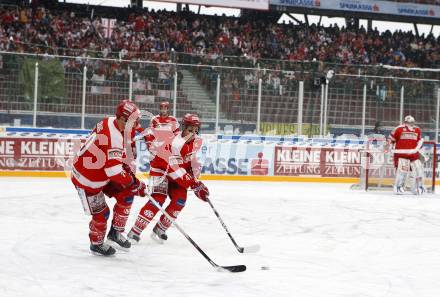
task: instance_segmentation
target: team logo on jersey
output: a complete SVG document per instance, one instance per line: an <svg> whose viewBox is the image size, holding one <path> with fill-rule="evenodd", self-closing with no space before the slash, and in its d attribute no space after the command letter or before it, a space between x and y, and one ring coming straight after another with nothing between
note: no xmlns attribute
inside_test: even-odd
<svg viewBox="0 0 440 297"><path fill-rule="evenodd" d="M154 217L154 213L150 210L145 210L144 213L145 217L149 219L152 219Z"/></svg>
<svg viewBox="0 0 440 297"><path fill-rule="evenodd" d="M123 156L123 151L119 149L111 149L109 150L108 151L108 160L114 159L118 160L122 158Z"/></svg>

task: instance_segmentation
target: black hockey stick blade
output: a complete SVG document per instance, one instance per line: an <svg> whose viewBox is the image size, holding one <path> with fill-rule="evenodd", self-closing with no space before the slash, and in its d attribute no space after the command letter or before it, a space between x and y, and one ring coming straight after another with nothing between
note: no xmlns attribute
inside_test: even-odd
<svg viewBox="0 0 440 297"><path fill-rule="evenodd" d="M237 265L233 266L219 266L218 269L220 271L224 271L224 270L235 273L239 272L243 272L246 271L246 266L244 265Z"/></svg>
<svg viewBox="0 0 440 297"><path fill-rule="evenodd" d="M165 216L182 234L198 251L212 266L218 269L218 271L241 272L245 271L246 270L246 266L244 265L226 266L220 266L210 259L210 258L198 245L176 222L163 208L154 198L149 195L147 195L148 198Z"/></svg>

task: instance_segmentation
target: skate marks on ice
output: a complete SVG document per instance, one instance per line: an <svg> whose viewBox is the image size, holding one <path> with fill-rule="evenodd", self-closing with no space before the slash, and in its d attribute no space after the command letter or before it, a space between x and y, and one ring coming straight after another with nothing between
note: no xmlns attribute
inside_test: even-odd
<svg viewBox="0 0 440 297"><path fill-rule="evenodd" d="M300 296L374 296L425 297L440 296L437 276L440 275L439 231L440 212L439 199L411 199L368 193L364 194L347 190L348 185L321 185L317 184L206 182L215 196L215 204L239 243L245 245L260 244L262 249L254 254L238 254L209 208L200 201L190 198L187 206L178 221L211 257L223 265L245 263L249 270L240 274L220 273L212 269L206 262L175 229L170 229L168 242L161 247L148 239L153 225L147 228L140 243L126 253L119 252L110 259L92 256L88 249L87 226L88 218L84 216L75 192L69 180L53 179L30 179L24 183L22 179L0 179L0 219L2 244L0 248L0 297L30 296L116 296L120 297L147 294L151 296L226 296ZM144 202L136 198L132 214L137 213ZM11 190L2 190L15 184L21 186ZM128 227L135 221L131 216Z"/></svg>

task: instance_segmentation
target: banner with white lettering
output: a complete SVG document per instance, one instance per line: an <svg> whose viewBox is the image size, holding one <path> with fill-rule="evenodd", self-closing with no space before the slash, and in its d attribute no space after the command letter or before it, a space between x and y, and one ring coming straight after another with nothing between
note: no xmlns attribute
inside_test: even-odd
<svg viewBox="0 0 440 297"><path fill-rule="evenodd" d="M360 173L361 159L360 149L313 147L277 146L275 149L274 164L275 168L274 175L289 176L308 176L331 177L359 177Z"/></svg>
<svg viewBox="0 0 440 297"><path fill-rule="evenodd" d="M339 10L357 12L362 12L380 14L390 14L404 16L424 17L431 18L440 18L440 5L431 5L391 1L352 0L275 0L271 0L269 4L284 7L296 7L331 10Z"/></svg>
<svg viewBox="0 0 440 297"><path fill-rule="evenodd" d="M281 141L220 140L214 135L202 135L203 143L197 155L201 168L202 175L232 175L247 176L251 175L274 176L301 176L324 177L360 177L362 157L359 146L352 147L348 146L337 147L330 144L321 146L307 145L291 145ZM5 137L0 137L0 171L70 171L72 160L86 138L62 138L24 137ZM373 153L370 162L371 177L375 177L379 173L386 176L393 176L393 159L389 156L386 160L383 153ZM150 169L150 161L152 157L148 151L144 141L137 141L137 173L148 173ZM387 171L378 171L378 168L383 168L383 164L387 165Z"/></svg>
<svg viewBox="0 0 440 297"><path fill-rule="evenodd" d="M32 138L20 138L0 137L0 170L13 170L28 171L32 170L37 171L64 171L65 168L70 167L67 163L71 162L71 156L74 156L76 150L81 141L82 140L60 139Z"/></svg>

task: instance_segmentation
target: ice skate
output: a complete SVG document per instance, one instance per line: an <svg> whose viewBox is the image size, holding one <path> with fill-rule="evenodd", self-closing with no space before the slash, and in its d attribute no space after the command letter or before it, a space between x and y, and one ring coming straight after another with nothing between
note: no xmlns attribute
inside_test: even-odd
<svg viewBox="0 0 440 297"><path fill-rule="evenodd" d="M140 239L140 235L136 234L132 229L127 235L127 237L130 241L132 243L139 243Z"/></svg>
<svg viewBox="0 0 440 297"><path fill-rule="evenodd" d="M115 243L120 247L124 249L129 249L131 246L131 244L129 240L120 232L116 230L112 227L110 230L108 236L107 234L107 239L110 241Z"/></svg>
<svg viewBox="0 0 440 297"><path fill-rule="evenodd" d="M165 232L156 225L153 229L153 231L151 235L151 238L157 242L161 244L163 244L165 240L166 241L168 237Z"/></svg>
<svg viewBox="0 0 440 297"><path fill-rule="evenodd" d="M403 195L405 194L405 190L403 186L396 186L394 189L395 194L399 195Z"/></svg>
<svg viewBox="0 0 440 297"><path fill-rule="evenodd" d="M90 247L91 252L96 255L109 256L111 256L115 254L116 250L111 246L105 243L99 245L95 245L91 244Z"/></svg>

